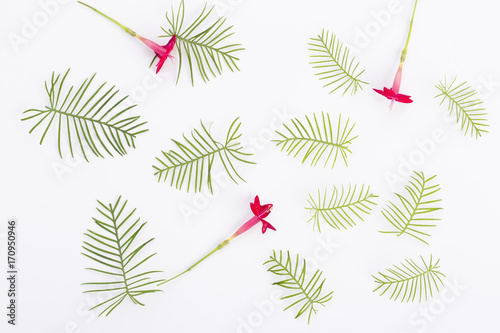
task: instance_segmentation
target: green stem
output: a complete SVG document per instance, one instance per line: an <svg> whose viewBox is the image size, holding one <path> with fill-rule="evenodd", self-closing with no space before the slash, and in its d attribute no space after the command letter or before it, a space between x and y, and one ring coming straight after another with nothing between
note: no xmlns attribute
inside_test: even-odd
<svg viewBox="0 0 500 333"><path fill-rule="evenodd" d="M415 207L408 220L404 227L398 235L397 234L398 237L404 234L410 225L410 224L417 213L419 206L424 196L426 181L424 177L422 184L421 190L418 196L418 200L415 205Z"/></svg>
<svg viewBox="0 0 500 333"><path fill-rule="evenodd" d="M87 4L80 1L77 2L89 8L106 18L114 23L124 30L126 32L131 35L131 36L136 37L137 35L133 30L123 25L117 21L105 14L101 12L95 8Z"/></svg>
<svg viewBox="0 0 500 333"><path fill-rule="evenodd" d="M184 271L173 277L158 284L158 286L159 286L175 279L183 275L188 272L206 259L216 252L220 250L226 246L229 242L231 240L227 239L221 243L213 250L199 260L194 264Z"/></svg>
<svg viewBox="0 0 500 333"><path fill-rule="evenodd" d="M412 17L410 22L410 26L406 42L405 47L402 52L401 59L401 64L405 62L408 47L412 30L413 22L418 0L415 0L415 2L413 10Z"/></svg>
<svg viewBox="0 0 500 333"><path fill-rule="evenodd" d="M123 258L122 245L120 242L120 238L118 234L118 231L117 220L115 217L115 209L117 208L110 205L110 209L112 221L113 221L114 233L117 245L117 249L119 254L120 263L120 267L122 274L124 285L126 295L128 295L132 300L134 299L130 293L128 281L125 270L124 262Z"/></svg>
<svg viewBox="0 0 500 333"><path fill-rule="evenodd" d="M193 164L196 161L203 161L205 158L213 156L219 153L219 154L223 151L224 151L228 150L227 146L223 146L223 147L199 156L193 158L193 159L189 160L176 164L174 164L168 167L160 169L158 169L157 173L160 173L167 172L172 169L176 168L183 167L189 164Z"/></svg>

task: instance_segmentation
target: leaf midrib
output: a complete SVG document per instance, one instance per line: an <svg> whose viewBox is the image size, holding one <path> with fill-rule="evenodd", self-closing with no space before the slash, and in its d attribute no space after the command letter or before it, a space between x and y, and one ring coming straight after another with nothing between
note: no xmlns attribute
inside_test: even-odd
<svg viewBox="0 0 500 333"><path fill-rule="evenodd" d="M87 117L83 116L76 115L72 113L65 112L61 110L46 107L49 112L53 112L58 113L67 117L69 117L81 119L85 121L88 121L102 125L120 132L131 137L136 137L136 135L131 133L116 126L102 121Z"/></svg>
<svg viewBox="0 0 500 333"><path fill-rule="evenodd" d="M448 95L448 90L444 89L443 88L442 93L452 101L454 105L460 109L461 113L465 115L469 122L478 134L481 135L482 129L478 127L471 117L462 105L457 101L449 94ZM450 108L450 112L454 111Z"/></svg>
<svg viewBox="0 0 500 333"><path fill-rule="evenodd" d="M185 43L196 45L200 47L209 49L214 51L225 56L225 57L229 57L229 58L238 60L239 59L228 53L230 52L224 53L226 52L221 51L221 49L205 44L200 43L198 42L192 41L179 35L176 35L177 38L181 41Z"/></svg>
<svg viewBox="0 0 500 333"><path fill-rule="evenodd" d="M229 150L227 146L224 146L220 148L205 154L203 154L192 159L188 161L170 166L162 169L158 168L158 172L161 173L166 171L172 169L185 166L191 164L195 162L203 159L209 156L211 156L219 153L226 150Z"/></svg>
<svg viewBox="0 0 500 333"><path fill-rule="evenodd" d="M408 278L397 280L397 279L393 281L382 281L381 285L382 284L391 284L404 282L416 279L426 274L428 274L432 272L436 273L438 273L433 270L434 267L428 267L430 268L421 273Z"/></svg>
<svg viewBox="0 0 500 333"><path fill-rule="evenodd" d="M126 275L124 262L123 257L122 248L119 237L118 236L118 230L116 222L117 222L115 217L114 214L115 210L114 208L109 212L111 212L111 216L113 223L118 251L120 260L120 266L122 274L125 291L128 296L132 298L129 288L127 276Z"/></svg>
<svg viewBox="0 0 500 333"><path fill-rule="evenodd" d="M357 204L361 203L368 200L368 199L372 197L371 193L370 195L360 200L347 204L335 207L319 208L313 208L314 210L319 211L326 211L335 210L348 207L353 206Z"/></svg>
<svg viewBox="0 0 500 333"><path fill-rule="evenodd" d="M422 186L419 194L420 194L417 201L414 209L407 222L401 232L397 235L398 237L405 233L410 224L414 217L417 211L423 197L423 193L425 189L425 185L427 181L424 177L422 180Z"/></svg>
<svg viewBox="0 0 500 333"><path fill-rule="evenodd" d="M326 144L330 146L338 147L339 148L348 150L348 148L347 144L351 142L346 142L345 145L340 144L326 141L321 140L317 139L300 137L296 137L290 138L286 137L282 140L273 140L276 141L279 143L282 143L288 141L296 140L307 141L324 144Z"/></svg>
<svg viewBox="0 0 500 333"><path fill-rule="evenodd" d="M324 38L323 40L323 35L319 38L324 47L327 51L331 58L344 73L352 80L356 82L357 82L361 81L355 77L345 70L334 56L326 44Z"/></svg>
<svg viewBox="0 0 500 333"><path fill-rule="evenodd" d="M299 282L291 272L280 262L275 259L277 258L273 258L275 262L285 270L288 274L295 282L298 287L299 285L299 287L302 292L306 297L311 305L312 306L311 309L314 310L314 303L316 303L309 295L308 293ZM304 277L305 279L305 275L304 273Z"/></svg>

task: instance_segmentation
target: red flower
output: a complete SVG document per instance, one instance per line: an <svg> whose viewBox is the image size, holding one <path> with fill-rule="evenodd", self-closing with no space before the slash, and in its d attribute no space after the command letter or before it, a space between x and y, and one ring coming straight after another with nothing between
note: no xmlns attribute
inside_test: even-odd
<svg viewBox="0 0 500 333"><path fill-rule="evenodd" d="M157 74L163 66L167 58L174 58L171 54L176 42L176 35L173 35L169 41L164 47L156 43L137 34L136 32L120 23L103 13L93 7L82 2L79 1L77 2L93 10L117 25L130 35L139 39L151 49L155 52L155 54L159 59L156 72Z"/></svg>
<svg viewBox="0 0 500 333"><path fill-rule="evenodd" d="M254 202L250 203L250 207L254 215L251 219L242 225L232 236L225 240L221 243L214 249L196 262L187 269L171 278L165 280L158 284L159 285L166 283L175 279L185 274L191 270L209 257L216 252L222 249L232 240L236 237L247 231L259 222L262 222L262 233L265 233L267 229L276 230L271 224L264 220L270 213L273 207L272 204L261 205L260 201L258 196L256 196Z"/></svg>
<svg viewBox="0 0 500 333"><path fill-rule="evenodd" d="M254 202L255 203L250 203L250 205L251 209L255 216L256 217L263 223L262 228L262 233L266 233L265 232L268 228L272 230L277 231L276 230L271 224L264 220L262 219L269 215L273 207L273 205L272 204L260 205L260 201L258 196L256 196Z"/></svg>
<svg viewBox="0 0 500 333"><path fill-rule="evenodd" d="M164 64L165 60L169 58L174 58L171 54L176 42L176 35L174 34L169 41L165 46L161 46L154 42L139 35L135 36L155 52L156 56L159 58L159 62L157 64L157 68L156 73L158 73Z"/></svg>
<svg viewBox="0 0 500 333"><path fill-rule="evenodd" d="M260 221L262 224L262 233L265 233L267 229L276 230L270 223L264 220L270 213L273 207L272 204L261 205L260 201L258 196L256 196L253 203L250 203L250 207L254 215L251 219L241 226L228 240L231 240L250 229L251 228Z"/></svg>
<svg viewBox="0 0 500 333"><path fill-rule="evenodd" d="M402 94L398 94L394 92L392 88L390 89L384 87L383 90L374 89L374 91L375 91L380 94L391 100L403 103L412 103L411 96Z"/></svg>
<svg viewBox="0 0 500 333"><path fill-rule="evenodd" d="M413 101L409 95L400 94L399 91L401 83L403 65L406 59L407 51L410 38L412 30L414 16L418 0L415 0L410 26L407 38L405 47L402 52L400 60L400 64L394 80L393 87L389 89L384 87L383 90L374 89L374 91L384 96L391 101L390 109L392 108L394 101L402 103L412 103Z"/></svg>
<svg viewBox="0 0 500 333"><path fill-rule="evenodd" d="M384 86L383 90L374 89L374 91L384 96L391 101L390 109L392 108L394 101L402 103L412 103L413 101L409 95L399 94L400 85L401 85L402 72L403 62L401 62L394 80L393 87L389 89Z"/></svg>

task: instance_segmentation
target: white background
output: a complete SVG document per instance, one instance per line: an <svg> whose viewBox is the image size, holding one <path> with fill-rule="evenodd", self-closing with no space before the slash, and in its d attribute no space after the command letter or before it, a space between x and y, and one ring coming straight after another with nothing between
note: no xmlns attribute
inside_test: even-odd
<svg viewBox="0 0 500 333"><path fill-rule="evenodd" d="M500 82L498 35L498 1L433 0L420 2L400 91L414 96L413 105L398 105L389 113L387 101L370 89L391 86L406 35L413 1L400 0L398 10L384 22L376 20L373 13L388 9L388 0L322 1L223 0L224 14L236 32L232 41L241 42L247 50L240 53L240 72L228 72L204 85L198 78L192 89L185 67L179 85L175 85L176 63L167 62L155 82L148 68L151 51L104 19L73 1L58 5L53 16L44 22L42 1L1 1L1 117L0 232L5 234L7 218L19 219L19 326L8 326L2 305L1 332L229 332L498 332L500 259L498 203L500 199L498 109L500 87L483 83L489 80ZM175 275L218 244L252 216L248 204L255 194L276 207L268 219L279 231L261 234L258 227L243 235L187 275L164 286L164 293L144 296L145 308L126 302L107 318L98 318L85 310L93 299L80 284L96 277L83 269L92 263L80 254L84 230L92 228L98 199L109 204L122 194L148 223L143 236L156 238L147 252L158 252L148 267L165 270L165 277ZM55 136L49 136L43 146L38 145L41 132L27 134L33 123L21 122L22 111L47 105L43 84L55 70L59 74L71 66L70 83L79 84L83 78L97 72L96 82L116 83L125 94L135 94L139 111L151 130L137 138L137 148L124 157L93 159L89 162L59 159ZM243 185L224 184L215 196L181 192L155 180L151 166L162 149L173 149L171 140L198 127L200 119L212 125L212 134L223 137L234 117L240 117L247 148L252 138L257 141L256 165L242 167ZM327 111L336 119L339 113L356 122L355 132L360 136L353 142L348 168L340 162L333 170L309 167L279 152L269 140L270 127L281 122L275 114L300 116ZM429 246L407 237L398 238L377 233L389 227L379 210L402 189L407 178L401 162L422 155L414 169L438 175L444 210L438 213L442 220L432 233ZM294 311L282 311L286 303L269 305L273 294L281 289L271 284L277 279L261 265L274 250L287 249L318 261L327 278L326 289L335 291L333 299L307 324L306 318L294 319ZM407 258L429 257L441 258L441 271L465 289L449 290L429 303L402 304L377 295L371 275ZM323 234L313 231L305 209L307 194L323 187L367 183L379 197L374 212L354 229L339 232L324 226ZM370 85L353 97L327 93L309 65L308 39L320 33L323 28L335 32L341 40L352 46ZM463 135L435 97L435 86L446 74L479 89L489 112L490 133L477 140ZM163 13L178 1L104 1L90 3L152 40L161 33L160 25L168 26ZM416 143L430 140L437 129L446 138L425 155ZM203 0L186 2L186 20L192 20L202 8ZM325 240L335 243L334 249L328 257L314 255ZM0 303L6 304L6 283L2 277ZM180 207L196 209L197 215L183 216ZM35 21L39 27L27 34L22 27ZM393 184L386 179L389 174L400 176L404 180ZM360 31L368 30L371 36L361 44ZM12 44L13 35L24 38L22 45ZM56 169L62 165L71 171L58 176ZM417 312L429 311L428 320ZM1 251L6 251L3 237Z"/></svg>

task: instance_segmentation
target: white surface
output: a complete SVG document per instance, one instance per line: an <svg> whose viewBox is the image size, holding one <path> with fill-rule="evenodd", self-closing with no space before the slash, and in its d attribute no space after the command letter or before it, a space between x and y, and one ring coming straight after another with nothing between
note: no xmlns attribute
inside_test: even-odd
<svg viewBox="0 0 500 333"><path fill-rule="evenodd" d="M158 77L161 83L139 99L138 111L147 120L150 131L137 139L137 149L120 158L92 159L90 163L69 161L70 172L58 179L53 166L68 163L58 157L55 137L38 146L40 132L29 135L30 123L20 121L23 110L47 104L43 84L53 70L60 73L70 67L72 84L97 71L97 81L115 83L126 93L134 93L151 75L147 68L151 55L148 49L94 13L73 2L60 5L57 13L16 51L8 39L10 33L21 34L22 26L43 10L38 1L0 1L2 117L0 123L1 159L0 232L4 232L6 218L16 217L20 224L20 273L19 326L7 327L2 309L1 332L237 332L241 319L254 325L239 332L493 332L498 330L499 227L498 124L499 85L490 91L480 83L486 80L500 81L498 59L499 3L491 0L422 1L419 5L400 92L413 95L414 105L398 105L389 113L387 101L370 90L391 85L407 29L413 1L401 0L401 11L364 47L355 52L371 85L354 97L328 94L314 75L308 59L307 42L324 28L333 31L345 42L356 47L356 29L364 29L376 22L370 12L388 8L387 0L327 1L226 1L228 22L235 25L234 41L241 42L247 50L241 53L240 73L227 72L212 82L191 87L185 70L179 85L175 86L175 66L168 62ZM252 215L247 205L256 193L276 207L268 219L279 230L262 235L256 227L184 277L165 286L164 293L144 297L146 308L126 303L107 318L96 318L85 309L93 297L83 294L80 284L93 278L84 268L91 264L80 253L84 230L91 227L97 199L111 203L121 193L148 223L145 234L157 237L149 251L159 252L150 267L163 269L168 277L179 272L232 233ZM241 168L246 184L227 184L215 196L188 194L156 182L151 165L162 149L172 149L171 140L199 125L199 119L213 123L213 134L224 135L230 122L239 115L246 142L258 138L257 165ZM432 232L431 247L408 238L394 238L376 232L388 226L379 210L393 197L393 190L402 191L403 181L392 188L386 178L388 171L397 174L401 158L407 159L418 149L416 141L430 139L434 130L442 130L447 138L415 169L438 175L443 201L442 222ZM301 116L325 110L335 116L341 113L355 121L357 134L348 168L339 163L333 171L309 166L287 157L267 141L269 130L276 121L275 110ZM318 258L327 280L326 287L335 291L333 300L307 324L306 318L293 319L294 312L279 304L262 314L255 302L268 302L279 288L270 284L276 279L261 266L273 249L287 249L313 259L321 242L328 239L338 245L330 256ZM420 304L400 304L372 292L374 285L371 275L405 259L431 254L441 259L442 272L466 287L450 302L436 301ZM356 228L342 233L324 228L322 236L312 230L305 207L307 194L329 185L369 184L380 197L375 212ZM446 75L464 80L481 89L489 113L490 133L479 140L464 137L434 99L436 83ZM179 1L107 1L89 2L150 39L161 33L159 25L166 26L164 12ZM431 306L436 316L413 324L417 310ZM198 14L203 1L187 2L187 18ZM193 206L200 214L187 220L180 213L179 207ZM3 278L0 303L6 300Z"/></svg>

